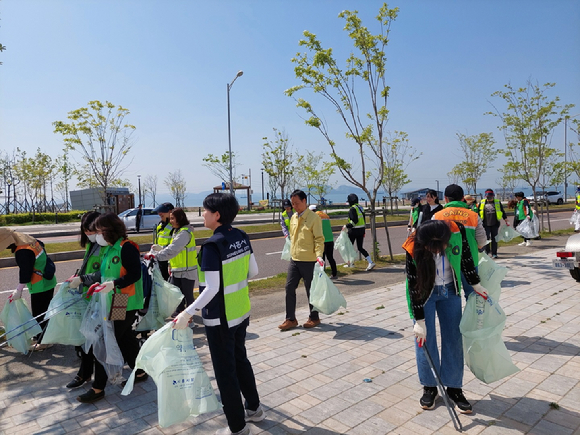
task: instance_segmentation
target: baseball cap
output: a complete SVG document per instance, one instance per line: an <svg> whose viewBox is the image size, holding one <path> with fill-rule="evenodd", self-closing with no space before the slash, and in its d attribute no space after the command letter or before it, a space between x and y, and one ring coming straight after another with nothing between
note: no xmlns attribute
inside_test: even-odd
<svg viewBox="0 0 580 435"><path fill-rule="evenodd" d="M284 199L282 203L282 204L284 208L291 207L292 207L291 201L288 199Z"/></svg>
<svg viewBox="0 0 580 435"><path fill-rule="evenodd" d="M167 213L172 210L174 209L174 208L173 204L169 202L165 202L156 207L152 212L153 213Z"/></svg>
<svg viewBox="0 0 580 435"><path fill-rule="evenodd" d="M454 184L451 184L446 187L443 195L453 201L460 201L462 200L464 196L464 192L462 187L458 185Z"/></svg>
<svg viewBox="0 0 580 435"><path fill-rule="evenodd" d="M491 189L487 189L485 192L486 197L488 195L494 195L494 191Z"/></svg>
<svg viewBox="0 0 580 435"><path fill-rule="evenodd" d="M317 208L318 207L314 204L310 205L309 204L309 208L311 211L315 211Z"/></svg>

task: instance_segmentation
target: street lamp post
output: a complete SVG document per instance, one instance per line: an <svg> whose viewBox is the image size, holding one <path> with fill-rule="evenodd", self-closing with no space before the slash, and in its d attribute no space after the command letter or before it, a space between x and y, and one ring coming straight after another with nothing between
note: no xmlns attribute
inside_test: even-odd
<svg viewBox="0 0 580 435"><path fill-rule="evenodd" d="M141 175L138 175L138 187L139 193L138 191L139 197L139 204L137 205L142 204L141 195L141 180L140 182Z"/></svg>
<svg viewBox="0 0 580 435"><path fill-rule="evenodd" d="M262 184L262 200L264 200L264 170L265 169L261 168Z"/></svg>
<svg viewBox="0 0 580 435"><path fill-rule="evenodd" d="M230 193L234 196L233 176L232 161L231 140L230 117L230 90L234 83L237 78L243 75L243 71L240 70L232 81L231 83L227 84L227 100L228 122L228 131L229 153L229 159Z"/></svg>
<svg viewBox="0 0 580 435"><path fill-rule="evenodd" d="M564 119L565 123L565 142L564 151L565 151L564 155L565 159L564 172L564 201L566 204L567 200L567 191L568 187L567 178L568 173L567 166L567 150L568 146L567 137L567 133L568 129L567 124L568 119L572 119L577 117L580 116L580 114L576 114L578 115L570 116L566 115Z"/></svg>

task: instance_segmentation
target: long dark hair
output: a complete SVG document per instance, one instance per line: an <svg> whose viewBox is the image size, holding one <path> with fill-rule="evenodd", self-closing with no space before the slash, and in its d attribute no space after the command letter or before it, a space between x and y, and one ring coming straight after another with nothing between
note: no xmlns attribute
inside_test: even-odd
<svg viewBox="0 0 580 435"><path fill-rule="evenodd" d="M434 198L434 202L437 204L439 204L438 192L436 190L430 189L429 189L426 194Z"/></svg>
<svg viewBox="0 0 580 435"><path fill-rule="evenodd" d="M80 241L80 245L84 248L90 241L84 231L88 231L92 232L95 231L94 224L96 220L100 215L100 213L96 211L85 212L81 218Z"/></svg>
<svg viewBox="0 0 580 435"><path fill-rule="evenodd" d="M94 225L95 229L101 231L105 240L110 244L113 245L120 239L127 239L127 231L124 223L117 215L111 212L106 212L98 217L95 221Z"/></svg>
<svg viewBox="0 0 580 435"><path fill-rule="evenodd" d="M414 242L413 255L417 269L417 275L416 286L422 296L428 295L433 287L435 280L436 273L433 255L437 253L444 254L444 251L449 242L451 235L451 231L449 225L446 221L438 220L429 220L424 222L416 229Z"/></svg>
<svg viewBox="0 0 580 435"><path fill-rule="evenodd" d="M178 207L171 210L169 213L174 216L175 219L180 228L183 227L188 226L190 223L185 213L182 208Z"/></svg>

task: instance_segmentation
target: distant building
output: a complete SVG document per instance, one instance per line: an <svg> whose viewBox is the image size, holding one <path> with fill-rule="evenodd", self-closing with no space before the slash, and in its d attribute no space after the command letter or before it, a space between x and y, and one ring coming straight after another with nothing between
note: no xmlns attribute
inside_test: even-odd
<svg viewBox="0 0 580 435"><path fill-rule="evenodd" d="M102 188L91 188L74 191L70 191L71 206L73 210L95 210L103 212L107 211L111 211L117 214L128 209L135 207L134 194L129 192L129 189L124 187L107 188L107 197L105 203L103 202Z"/></svg>
<svg viewBox="0 0 580 435"><path fill-rule="evenodd" d="M424 198L429 189L430 188L424 188L422 189L416 190L402 194L402 197L405 199L411 200L418 197L420 198ZM439 191L437 191L438 196L439 200L440 200L444 199L443 194L443 192Z"/></svg>

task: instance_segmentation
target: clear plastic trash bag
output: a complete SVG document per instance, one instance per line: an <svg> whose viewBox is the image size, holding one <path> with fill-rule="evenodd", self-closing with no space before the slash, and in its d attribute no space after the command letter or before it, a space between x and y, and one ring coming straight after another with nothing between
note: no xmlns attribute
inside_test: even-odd
<svg viewBox="0 0 580 435"><path fill-rule="evenodd" d="M286 237L285 239L285 243L282 251L281 258L283 260L291 261L291 244L290 237Z"/></svg>
<svg viewBox="0 0 580 435"><path fill-rule="evenodd" d="M503 225L499 230L497 235L495 239L497 243L498 242L502 241L503 242L508 242L512 240L517 237L519 237L522 235L516 231L512 226Z"/></svg>
<svg viewBox="0 0 580 435"><path fill-rule="evenodd" d="M42 330L38 323L33 317L24 299L18 299L11 302L7 302L2 310L0 314L0 320L4 325L6 332L5 338L10 346L11 346L19 352L28 354L32 338L42 332Z"/></svg>
<svg viewBox="0 0 580 435"><path fill-rule="evenodd" d="M335 242L335 249L338 250L341 256L345 262L353 263L356 259L356 251L353 245L348 236L347 231L341 231L340 235L337 238Z"/></svg>
<svg viewBox="0 0 580 435"><path fill-rule="evenodd" d="M574 227L575 231L576 231L580 230L580 213L576 210L575 210L570 219L570 224L574 225Z"/></svg>
<svg viewBox="0 0 580 435"><path fill-rule="evenodd" d="M136 331L147 331L159 329L165 325L165 319L173 314L184 297L180 289L176 286L164 280L158 265L156 263L152 272L152 287L148 310L144 317L140 321L136 327Z"/></svg>
<svg viewBox="0 0 580 435"><path fill-rule="evenodd" d="M501 292L500 284L508 269L496 265L486 254L480 254L480 258L478 270L482 285L487 291L489 299L485 300L474 292L469 295L460 324L460 330L463 336L463 351L466 364L478 379L489 384L515 373L520 370L513 363L510 355L501 337L505 324L506 316L498 302Z"/></svg>
<svg viewBox="0 0 580 435"><path fill-rule="evenodd" d="M113 384L119 384L122 380L122 371L124 364L124 359L118 345L114 332L114 326L113 321L106 320L107 312L107 295L102 295L99 293L94 293L82 321L80 329L85 338L85 342L83 346L85 352L88 352L92 346L94 357L102 364L106 371L110 382Z"/></svg>
<svg viewBox="0 0 580 435"><path fill-rule="evenodd" d="M533 239L539 236L539 222L538 218L534 215L531 220L525 219L516 227L516 231L522 236L527 239Z"/></svg>
<svg viewBox="0 0 580 435"><path fill-rule="evenodd" d="M80 346L85 342L85 338L80 330L83 317L87 309L89 304L88 300L82 297L82 293L77 289L69 287L69 283L65 281L61 285L51 301L49 305L46 317L50 318L42 340L42 344L58 344Z"/></svg>
<svg viewBox="0 0 580 435"><path fill-rule="evenodd" d="M221 408L211 384L193 344L193 333L190 327L182 330L172 329L171 324L167 324L154 333L143 345L136 360L136 365L121 394L126 395L130 394L133 388L136 370L141 369L148 373L156 384L158 391L158 418L160 427L165 427L185 421L191 416L197 416L204 413L212 412Z"/></svg>
<svg viewBox="0 0 580 435"><path fill-rule="evenodd" d="M314 266L314 274L310 291L310 296L309 301L317 311L328 315L333 313L338 310L341 306L345 308L347 307L346 301L344 297L326 274L323 267L317 264Z"/></svg>

